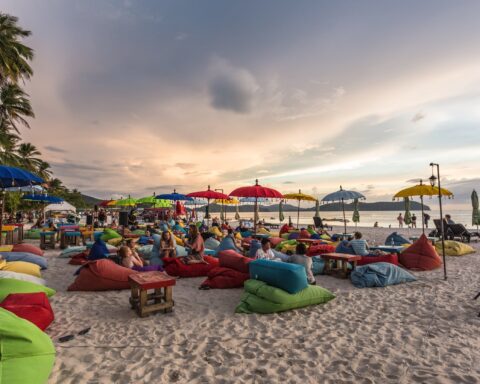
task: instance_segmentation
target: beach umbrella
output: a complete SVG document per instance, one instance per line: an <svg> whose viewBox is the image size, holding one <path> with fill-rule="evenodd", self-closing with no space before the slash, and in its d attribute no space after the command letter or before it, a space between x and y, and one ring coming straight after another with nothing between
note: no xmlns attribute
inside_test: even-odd
<svg viewBox="0 0 480 384"><path fill-rule="evenodd" d="M114 205L115 200L111 199L112 200L105 200L101 201L98 205L100 207L104 207L104 208L109 206Z"/></svg>
<svg viewBox="0 0 480 384"><path fill-rule="evenodd" d="M346 234L346 226L345 205L345 201L357 199L365 199L365 196L358 192L345 190L340 185L340 189L337 191L329 194L325 196L322 200L324 202L333 202L337 201L341 202L342 206L344 225L344 230Z"/></svg>
<svg viewBox="0 0 480 384"><path fill-rule="evenodd" d="M357 226L357 224L360 220L360 216L358 208L359 207L359 203L358 198L355 198L353 202L354 210L352 218L352 221L355 222L355 226Z"/></svg>
<svg viewBox="0 0 480 384"><path fill-rule="evenodd" d="M297 211L297 229L299 225L300 206L300 202L303 201L314 201L318 200L314 197L306 194L303 194L299 189L298 193L294 193L286 194L283 195L284 199L297 200L298 204Z"/></svg>
<svg viewBox="0 0 480 384"><path fill-rule="evenodd" d="M198 198L207 199L206 216L208 221L209 217L209 210L210 200L214 200L219 199L228 200L229 196L223 193L215 191L216 190L211 190L210 186L209 184L207 190L203 191L194 192L187 194L187 197L194 198Z"/></svg>
<svg viewBox="0 0 480 384"><path fill-rule="evenodd" d="M284 218L283 205L284 201L282 201L284 200L280 201L279 208L279 221L282 222L284 221L285 217Z"/></svg>
<svg viewBox="0 0 480 384"><path fill-rule="evenodd" d="M315 209L315 216L313 217L318 217L319 219L320 215L320 205L318 199L316 200Z"/></svg>
<svg viewBox="0 0 480 384"><path fill-rule="evenodd" d="M422 219L422 232L425 233L424 216L424 209L423 196L435 196L439 195L439 187L423 184L421 179L419 184L402 190L398 192L394 195L394 199L397 198L401 198L419 196L421 201ZM442 188L441 191L442 196L452 197L454 194L446 189Z"/></svg>
<svg viewBox="0 0 480 384"><path fill-rule="evenodd" d="M2 243L2 237L3 211L5 204L5 191L7 188L18 187L23 187L42 184L44 180L30 172L21 168L6 166L1 165L0 168L0 189L1 193L0 204L0 246Z"/></svg>
<svg viewBox="0 0 480 384"><path fill-rule="evenodd" d="M407 226L411 224L412 222L410 208L410 201L409 197L405 197L404 199L405 207L404 221Z"/></svg>
<svg viewBox="0 0 480 384"><path fill-rule="evenodd" d="M175 189L173 193L161 194L156 196L156 199L160 199L176 201L193 201L194 199L183 194L175 192L177 191Z"/></svg>
<svg viewBox="0 0 480 384"><path fill-rule="evenodd" d="M63 199L58 197L46 195L34 195L28 194L30 195L24 195L21 200L36 202L40 202L50 204L54 204L61 203L65 200Z"/></svg>
<svg viewBox="0 0 480 384"><path fill-rule="evenodd" d="M117 200L114 204L115 206L124 207L132 207L136 205L136 199L132 198L129 196L128 198Z"/></svg>
<svg viewBox="0 0 480 384"><path fill-rule="evenodd" d="M222 221L226 221L227 219L227 211L228 210L224 209L224 205L234 205L238 206L239 202L240 203L238 199L234 198L230 198L228 199L215 199L214 203L222 205L221 206L221 219ZM222 216L222 212L223 214L223 219Z"/></svg>
<svg viewBox="0 0 480 384"><path fill-rule="evenodd" d="M165 200L163 199L156 199L156 198L155 194L149 196L137 199L136 202L140 204L154 204L158 202L158 200Z"/></svg>
<svg viewBox="0 0 480 384"><path fill-rule="evenodd" d="M472 215L472 225L476 225L477 226L477 230L478 232L478 227L480 224L480 220L479 201L478 196L476 191L474 190L473 189L471 196L472 206L473 210Z"/></svg>
<svg viewBox="0 0 480 384"><path fill-rule="evenodd" d="M240 197L239 202L243 204L246 203L254 203L256 202L260 204L269 203L271 200L267 198L262 198L248 197L244 197L246 198L241 198Z"/></svg>
<svg viewBox="0 0 480 384"><path fill-rule="evenodd" d="M258 198L275 198L279 199L284 198L282 194L274 189L261 186L256 179L255 185L251 186L242 187L238 188L231 192L229 196L241 197L248 198L255 198L254 205L254 216L258 216ZM256 232L257 221L254 221L254 231Z"/></svg>

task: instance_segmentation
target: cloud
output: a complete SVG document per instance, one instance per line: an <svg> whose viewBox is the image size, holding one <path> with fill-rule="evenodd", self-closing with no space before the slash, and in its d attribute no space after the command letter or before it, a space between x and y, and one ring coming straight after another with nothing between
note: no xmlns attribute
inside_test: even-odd
<svg viewBox="0 0 480 384"><path fill-rule="evenodd" d="M44 148L48 151L58 153L67 153L67 151L61 148L53 146L45 146Z"/></svg>
<svg viewBox="0 0 480 384"><path fill-rule="evenodd" d="M292 181L285 181L281 184L296 184Z"/></svg>
<svg viewBox="0 0 480 384"><path fill-rule="evenodd" d="M419 112L415 114L411 120L414 124L415 123L425 118L426 116L421 112Z"/></svg>
<svg viewBox="0 0 480 384"><path fill-rule="evenodd" d="M196 164L194 163L186 163L178 162L180 163L175 163L174 166L181 169L190 169L194 167L195 167Z"/></svg>
<svg viewBox="0 0 480 384"><path fill-rule="evenodd" d="M253 75L245 69L233 66L223 59L215 59L212 68L213 75L209 82L208 87L209 95L211 100L211 104L215 109L232 111L241 114L245 114L251 112L256 92L260 89Z"/></svg>

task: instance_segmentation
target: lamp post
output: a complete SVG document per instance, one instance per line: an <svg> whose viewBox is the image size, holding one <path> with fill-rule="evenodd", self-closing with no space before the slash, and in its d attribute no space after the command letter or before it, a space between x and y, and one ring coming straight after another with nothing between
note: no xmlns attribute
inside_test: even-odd
<svg viewBox="0 0 480 384"><path fill-rule="evenodd" d="M223 214L223 223L226 222L226 213L224 209L224 199L222 199L222 209L221 207ZM222 194L224 193L224 189L218 188L220 189L215 189L216 192L221 192Z"/></svg>
<svg viewBox="0 0 480 384"><path fill-rule="evenodd" d="M444 279L447 280L446 257L445 253L444 232L444 226L442 206L442 193L441 188L440 171L439 164L435 163L429 163L432 168L432 175L429 179L432 188L434 187L437 180L438 180L438 196L439 200L440 218L441 237L442 249L442 253L444 269ZM437 176L434 175L434 167L436 167L437 172Z"/></svg>

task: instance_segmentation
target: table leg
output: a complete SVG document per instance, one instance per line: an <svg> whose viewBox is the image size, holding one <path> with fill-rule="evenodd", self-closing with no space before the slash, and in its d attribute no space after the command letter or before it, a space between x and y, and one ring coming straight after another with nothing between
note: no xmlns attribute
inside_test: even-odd
<svg viewBox="0 0 480 384"><path fill-rule="evenodd" d="M173 299L173 290L172 286L169 286L164 288L165 292L165 302L171 305L169 307L165 309L165 312L172 312L174 304Z"/></svg>
<svg viewBox="0 0 480 384"><path fill-rule="evenodd" d="M137 307L138 311L140 317L145 317L146 315L144 312L144 310L147 304L147 291L142 289L140 291L140 303L138 309Z"/></svg>
<svg viewBox="0 0 480 384"><path fill-rule="evenodd" d="M342 271L344 278L347 278L348 274L348 262L344 261L342 263Z"/></svg>
<svg viewBox="0 0 480 384"><path fill-rule="evenodd" d="M134 309L138 306L139 302L139 290L137 286L133 285L131 287L131 296L130 300L131 308Z"/></svg>

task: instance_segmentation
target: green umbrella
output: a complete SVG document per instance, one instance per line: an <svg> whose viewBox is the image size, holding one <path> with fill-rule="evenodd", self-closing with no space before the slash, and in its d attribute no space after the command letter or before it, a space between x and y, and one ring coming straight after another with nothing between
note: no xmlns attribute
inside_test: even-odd
<svg viewBox="0 0 480 384"><path fill-rule="evenodd" d="M472 215L472 225L476 225L478 231L478 227L480 224L480 218L479 205L479 201L477 193L475 190L473 190L471 196L473 210Z"/></svg>
<svg viewBox="0 0 480 384"><path fill-rule="evenodd" d="M117 200L115 203L115 206L126 207L128 207L135 206L137 202L136 199L132 198L129 196L128 198L124 199Z"/></svg>
<svg viewBox="0 0 480 384"><path fill-rule="evenodd" d="M170 200L160 199L154 199L157 200L153 203L152 207L155 208L172 208L172 205Z"/></svg>
<svg viewBox="0 0 480 384"><path fill-rule="evenodd" d="M352 216L352 221L356 223L355 226L360 220L360 215L358 209L358 207L359 203L358 198L355 198L353 202L354 207L353 218Z"/></svg>
<svg viewBox="0 0 480 384"><path fill-rule="evenodd" d="M412 222L410 208L410 201L409 197L404 197L405 208L404 221L404 222L407 226L411 224Z"/></svg>
<svg viewBox="0 0 480 384"><path fill-rule="evenodd" d="M282 222L283 222L285 218L284 219L283 206L283 200L282 200L279 205L279 221Z"/></svg>
<svg viewBox="0 0 480 384"><path fill-rule="evenodd" d="M153 196L149 196L141 198L136 200L137 203L148 204L154 204L158 201L157 200L155 197L155 193Z"/></svg>
<svg viewBox="0 0 480 384"><path fill-rule="evenodd" d="M319 205L320 207L319 202L317 198L315 206L315 216L313 216L319 218L320 216L320 212Z"/></svg>

